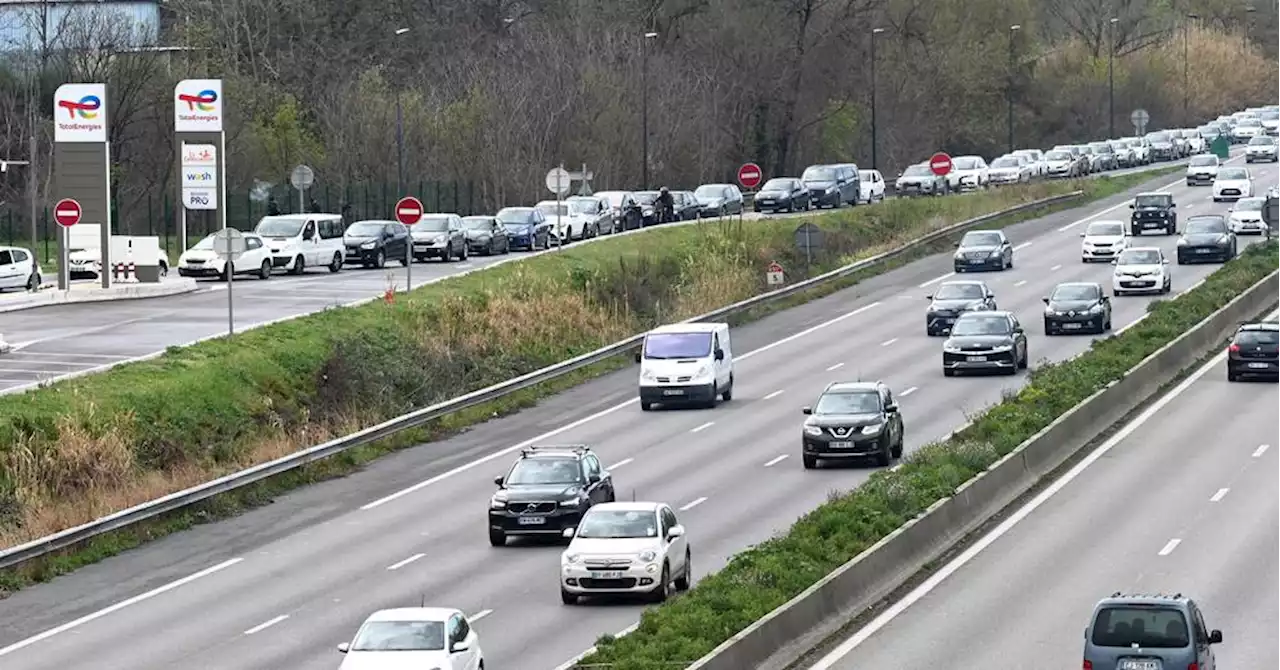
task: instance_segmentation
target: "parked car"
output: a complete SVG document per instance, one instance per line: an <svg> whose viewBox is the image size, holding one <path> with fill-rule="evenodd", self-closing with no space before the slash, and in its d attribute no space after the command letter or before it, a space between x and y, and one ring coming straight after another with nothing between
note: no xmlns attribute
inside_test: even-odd
<svg viewBox="0 0 1280 670"><path fill-rule="evenodd" d="M551 235L551 225L547 220L541 210L533 207L508 207L499 211L496 216L498 220L506 229L511 248L533 251L539 248L545 249L549 247Z"/></svg>
<svg viewBox="0 0 1280 670"><path fill-rule="evenodd" d="M1044 177L1046 172L1046 166L1044 162L1044 152L1038 149L1024 149L1014 151L1013 155L1021 156L1026 159L1034 177L1039 178Z"/></svg>
<svg viewBox="0 0 1280 670"><path fill-rule="evenodd" d="M693 192L701 205L701 216L705 218L741 214L744 206L744 198L737 186L730 184L703 184Z"/></svg>
<svg viewBox="0 0 1280 670"><path fill-rule="evenodd" d="M1080 147L1082 153L1088 162L1089 166L1089 172L1094 173L1101 172L1109 169L1105 162L1105 157L1099 153L1089 144L1085 144Z"/></svg>
<svg viewBox="0 0 1280 670"><path fill-rule="evenodd" d="M559 244L566 244L576 240L587 239L596 235L589 216L584 216L574 205L567 200L556 201L552 200L538 202L535 207L540 210L550 225L551 235Z"/></svg>
<svg viewBox="0 0 1280 670"><path fill-rule="evenodd" d="M484 255L507 254L510 250L510 245L505 226L495 216L469 216L461 218L467 241L469 252L478 253Z"/></svg>
<svg viewBox="0 0 1280 670"><path fill-rule="evenodd" d="M1081 175L1080 163L1070 151L1063 149L1053 149L1045 153L1046 175L1050 178L1075 178Z"/></svg>
<svg viewBox="0 0 1280 670"><path fill-rule="evenodd" d="M989 165L989 183L993 185L1023 184L1031 181L1032 177L1031 168L1023 157L1010 154L996 159Z"/></svg>
<svg viewBox="0 0 1280 670"><path fill-rule="evenodd" d="M346 251L344 258L345 263L357 263L367 268L383 268L388 260L395 260L406 266L409 262L410 233L408 228L399 222L386 220L366 220L352 223L344 232L344 244Z"/></svg>
<svg viewBox="0 0 1280 670"><path fill-rule="evenodd" d="M1174 143L1171 134L1167 131L1159 131L1146 134L1144 138L1149 144L1151 157L1153 161L1166 161L1175 160L1179 157L1177 148Z"/></svg>
<svg viewBox="0 0 1280 670"><path fill-rule="evenodd" d="M214 246L215 234L210 234L181 254L178 260L178 271L180 276L197 278L204 277L227 279L227 262L217 254ZM254 233L243 233L245 251L231 264L236 275L254 274L261 279L269 279L273 270L272 256L262 237ZM0 263L0 288L5 287L3 263Z"/></svg>
<svg viewBox="0 0 1280 670"><path fill-rule="evenodd" d="M1145 138L1129 138L1123 141L1134 153L1134 159L1137 165L1149 165L1152 161L1150 150L1150 145Z"/></svg>
<svg viewBox="0 0 1280 670"><path fill-rule="evenodd" d="M605 191L594 194L608 204L612 215L614 231L624 231L642 228L643 223L641 207L631 192L621 191Z"/></svg>
<svg viewBox="0 0 1280 670"><path fill-rule="evenodd" d="M584 227L589 237L613 233L613 217L608 203L597 196L573 196L564 200L569 206L571 216L581 217L584 221Z"/></svg>
<svg viewBox="0 0 1280 670"><path fill-rule="evenodd" d="M810 201L817 207L839 208L847 203L855 203L858 198L858 182L856 170L828 165L814 165L805 169L800 178L810 193Z"/></svg>
<svg viewBox="0 0 1280 670"><path fill-rule="evenodd" d="M764 183L754 197L753 208L755 212L770 212L784 211L792 212L812 209L811 192L800 179L787 177L770 179Z"/></svg>
<svg viewBox="0 0 1280 670"><path fill-rule="evenodd" d="M693 192L689 191L673 191L672 193L674 204L675 216L677 220L683 221L700 219L701 215L701 204Z"/></svg>
<svg viewBox="0 0 1280 670"><path fill-rule="evenodd" d="M466 260L469 255L468 243L463 229L461 216L451 213L429 213L422 216L419 222L410 227L410 235L412 239L414 260L425 261L431 258L437 258L446 263L455 260Z"/></svg>
<svg viewBox="0 0 1280 670"><path fill-rule="evenodd" d="M0 248L0 291L10 289L24 289L32 291L37 290L41 285L43 280L40 268L33 254L29 249L19 247L5 246ZM268 276L270 271L269 259L268 261ZM259 247L261 242L259 238Z"/></svg>
<svg viewBox="0 0 1280 670"><path fill-rule="evenodd" d="M1189 153L1193 155L1207 151L1207 142L1196 129L1185 129L1180 131L1181 138L1187 142Z"/></svg>
<svg viewBox="0 0 1280 670"><path fill-rule="evenodd" d="M271 254L274 267L283 269L291 274L302 274L309 266L324 267L335 273L343 268L345 250L343 241L346 226L339 214L312 213L308 214L273 215L262 217L254 229L268 247Z"/></svg>
<svg viewBox="0 0 1280 670"><path fill-rule="evenodd" d="M908 166L898 178L895 184L895 195L906 197L917 195L945 195L948 191L947 178L934 173L926 162L914 165Z"/></svg>
<svg viewBox="0 0 1280 670"><path fill-rule="evenodd" d="M885 197L885 184L882 176L879 170L873 169L859 171L859 193L861 202L868 203L868 204L883 201Z"/></svg>
<svg viewBox="0 0 1280 670"><path fill-rule="evenodd" d="M1116 156L1117 166L1124 168L1133 167L1137 165L1136 153L1132 147L1128 146L1125 142L1117 140L1107 142Z"/></svg>
<svg viewBox="0 0 1280 670"><path fill-rule="evenodd" d="M947 175L949 190L957 192L980 189L987 187L989 183L989 168L986 162L982 157L974 155L960 156L952 159L952 169Z"/></svg>

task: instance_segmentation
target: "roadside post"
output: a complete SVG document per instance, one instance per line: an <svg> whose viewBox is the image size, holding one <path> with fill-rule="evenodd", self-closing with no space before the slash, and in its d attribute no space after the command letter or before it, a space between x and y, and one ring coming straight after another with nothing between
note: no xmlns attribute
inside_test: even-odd
<svg viewBox="0 0 1280 670"><path fill-rule="evenodd" d="M782 286L785 282L785 276L783 266L776 261L771 261L766 269L766 280L768 286Z"/></svg>
<svg viewBox="0 0 1280 670"><path fill-rule="evenodd" d="M1135 137L1140 137L1144 135L1150 119L1149 113L1145 109L1139 108L1132 111L1130 117L1130 121L1134 128Z"/></svg>
<svg viewBox="0 0 1280 670"><path fill-rule="evenodd" d="M314 172L309 166L303 165L298 165L292 171L290 177L290 182L294 189L298 191L298 195L299 213L306 213L305 200L305 193L311 187L314 182Z"/></svg>
<svg viewBox="0 0 1280 670"><path fill-rule="evenodd" d="M929 168L934 175L945 178L949 175L953 168L952 159L946 152L937 152L929 159ZM947 181L944 193L949 191L949 181Z"/></svg>
<svg viewBox="0 0 1280 670"><path fill-rule="evenodd" d="M211 212L218 229L227 229L226 200L226 147L224 127L225 105L222 79L189 79L178 82L174 90L174 113L178 174L178 184L180 201L178 234L180 253L188 248L188 230L189 212Z"/></svg>
<svg viewBox="0 0 1280 670"><path fill-rule="evenodd" d="M805 254L806 263L805 272L806 279L811 276L811 265L815 251L821 251L825 241L825 233L820 227L811 222L805 222L796 228L794 232L797 248Z"/></svg>
<svg viewBox="0 0 1280 670"><path fill-rule="evenodd" d="M548 189L555 194L557 203L555 228L557 241L557 247L563 247L565 243L561 235L571 237L571 229L568 235L564 235L562 227L561 207L563 206L563 197L569 193L572 182L572 175L561 165L548 171L545 180L545 184Z"/></svg>
<svg viewBox="0 0 1280 670"><path fill-rule="evenodd" d="M400 223L410 228L421 220L424 213L424 207L421 201L412 196L404 196L395 204L395 219ZM413 240L411 232L406 241L405 255L406 281L406 293L412 289L412 284Z"/></svg>
<svg viewBox="0 0 1280 670"><path fill-rule="evenodd" d="M234 262L242 256L246 249L246 244L242 233L236 228L224 227L215 233L213 244L215 254L224 261L224 271L226 275L228 299L227 303L228 311L228 334L234 334L234 309L233 288L235 271Z"/></svg>
<svg viewBox="0 0 1280 670"><path fill-rule="evenodd" d="M754 201L754 193L756 188L760 185L763 180L763 172L759 165L752 162L747 162L740 166L737 173L737 177L740 185L752 194ZM745 198L739 213L739 229L741 229L745 215Z"/></svg>
<svg viewBox="0 0 1280 670"><path fill-rule="evenodd" d="M53 177L53 193L63 207L64 217L60 220L58 290L68 290L70 283L69 255L70 227L83 221L100 224L100 262L99 277L102 288L109 288L112 280L108 270L111 266L110 249L112 227L110 201L110 145L108 137L107 85L99 83L61 85L54 94L53 117L55 121Z"/></svg>

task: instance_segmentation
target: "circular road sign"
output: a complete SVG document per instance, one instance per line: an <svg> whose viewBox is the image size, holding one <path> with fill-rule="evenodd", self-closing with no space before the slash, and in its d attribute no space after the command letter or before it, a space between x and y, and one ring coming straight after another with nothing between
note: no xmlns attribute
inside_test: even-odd
<svg viewBox="0 0 1280 670"><path fill-rule="evenodd" d="M213 245L215 253L218 257L235 261L246 251L246 244L243 234L237 229L228 227L217 231L214 235Z"/></svg>
<svg viewBox="0 0 1280 670"><path fill-rule="evenodd" d="M57 202L54 209L54 217L56 222L63 227L70 227L75 225L81 220L82 212L81 206L76 199L67 198Z"/></svg>
<svg viewBox="0 0 1280 670"><path fill-rule="evenodd" d="M937 152L930 158L929 167L934 174L940 176L944 176L950 173L952 169L952 161L950 156L944 152Z"/></svg>
<svg viewBox="0 0 1280 670"><path fill-rule="evenodd" d="M763 177L763 173L761 169L757 164L748 162L742 165L738 170L737 175L739 182L744 188L753 189L761 184Z"/></svg>
<svg viewBox="0 0 1280 670"><path fill-rule="evenodd" d="M314 182L314 173L312 169L305 165L298 165L292 171L290 177L290 181L293 187L298 190L304 190L310 187Z"/></svg>
<svg viewBox="0 0 1280 670"><path fill-rule="evenodd" d="M1150 119L1149 113L1144 109L1139 108L1132 111L1130 117L1131 123L1136 126L1145 127Z"/></svg>
<svg viewBox="0 0 1280 670"><path fill-rule="evenodd" d="M411 196L400 198L395 207L395 217L397 221L407 226L412 226L420 221L424 213L424 207L420 200Z"/></svg>
<svg viewBox="0 0 1280 670"><path fill-rule="evenodd" d="M572 182L572 178L569 172L559 167L550 170L545 177L545 185L549 191L559 196L564 196L569 192Z"/></svg>

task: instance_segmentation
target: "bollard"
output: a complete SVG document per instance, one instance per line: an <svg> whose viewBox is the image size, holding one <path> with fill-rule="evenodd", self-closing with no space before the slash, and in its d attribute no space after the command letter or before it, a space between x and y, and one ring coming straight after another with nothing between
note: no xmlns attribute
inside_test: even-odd
<svg viewBox="0 0 1280 670"><path fill-rule="evenodd" d="M6 353L11 350L11 346L5 341L2 333L0 333L0 354Z"/></svg>

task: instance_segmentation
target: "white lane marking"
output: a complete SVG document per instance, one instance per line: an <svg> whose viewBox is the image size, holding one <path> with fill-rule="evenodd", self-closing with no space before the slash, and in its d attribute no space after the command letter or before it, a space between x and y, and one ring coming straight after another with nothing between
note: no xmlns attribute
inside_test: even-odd
<svg viewBox="0 0 1280 670"><path fill-rule="evenodd" d="M0 650L0 657L39 642L135 604L149 599L230 567L245 560L239 557L226 561L183 578L179 579L147 592L130 598L72 621L12 644Z"/></svg>
<svg viewBox="0 0 1280 670"><path fill-rule="evenodd" d="M616 412L639 402L639 398L634 398L569 423L565 425L459 466L394 493L361 506L360 510L365 511L376 508L439 482L475 468L529 446L540 443ZM774 348L791 342L879 306L881 302L877 301L863 306L736 357L741 361ZM379 427L375 426L365 430L374 430Z"/></svg>
<svg viewBox="0 0 1280 670"><path fill-rule="evenodd" d="M287 615L280 615L254 627L244 631L243 635L252 635L265 629L284 621L290 617Z"/></svg>
<svg viewBox="0 0 1280 670"><path fill-rule="evenodd" d="M690 432L695 433L700 432L714 425L715 422L707 422L703 424L692 429Z"/></svg>
<svg viewBox="0 0 1280 670"><path fill-rule="evenodd" d="M1252 454L1252 458L1259 458L1269 449L1270 445L1268 444L1261 444Z"/></svg>
<svg viewBox="0 0 1280 670"><path fill-rule="evenodd" d="M1213 358L1164 396L1158 399L1146 410L1112 436L1059 479L1053 482L1025 506L1017 510L1002 523L937 571L909 593L852 635L812 666L808 670L828 670L914 604L922 599L943 582L1008 532L1149 420L1209 372L1217 370L1226 356L1225 350Z"/></svg>
<svg viewBox="0 0 1280 670"><path fill-rule="evenodd" d="M914 387L914 386L907 389L900 393L899 392L899 397L905 397L917 391L919 387Z"/></svg>
<svg viewBox="0 0 1280 670"><path fill-rule="evenodd" d="M419 553L391 565L385 569L389 571L393 571L398 569L425 557L425 553Z"/></svg>
<svg viewBox="0 0 1280 670"><path fill-rule="evenodd" d="M1031 246L1034 242L1029 241L1022 243L1015 246L1013 248L1014 251L1020 250Z"/></svg>
<svg viewBox="0 0 1280 670"><path fill-rule="evenodd" d="M773 392L766 395L763 399L766 400L772 399L784 393L784 390L778 390Z"/></svg>
<svg viewBox="0 0 1280 670"><path fill-rule="evenodd" d="M707 500L707 497L700 497L692 501L679 508L680 511L687 511L701 504Z"/></svg>
<svg viewBox="0 0 1280 670"><path fill-rule="evenodd" d="M919 285L919 288L925 288L929 286L942 281L953 276L955 276L956 272L950 272L925 282Z"/></svg>
<svg viewBox="0 0 1280 670"><path fill-rule="evenodd" d="M784 460L788 458L788 454L783 454L776 457L765 463L763 467L771 467Z"/></svg>
<svg viewBox="0 0 1280 670"><path fill-rule="evenodd" d="M557 670L571 670L583 659L597 651L597 647L593 646L586 650L554 669ZM636 622L615 634L615 638L625 637L636 630L640 622Z"/></svg>
<svg viewBox="0 0 1280 670"><path fill-rule="evenodd" d="M1193 290L1204 284L1207 279L1207 275L1206 277L1202 278L1196 282L1189 286L1185 288L1182 292L1188 292Z"/></svg>
<svg viewBox="0 0 1280 670"><path fill-rule="evenodd" d="M1158 553L1159 556L1166 556L1172 553L1181 542L1181 539L1177 538L1172 538Z"/></svg>
<svg viewBox="0 0 1280 670"><path fill-rule="evenodd" d="M484 609L474 614L469 617L469 622L474 623L492 614L493 610L491 609Z"/></svg>
<svg viewBox="0 0 1280 670"><path fill-rule="evenodd" d="M34 352L22 351L22 357L36 357L40 356L49 357L88 358L93 358L113 360L125 358L129 356L115 355L93 354L62 352ZM41 342L46 340L36 340L28 342L12 344L12 354L16 354L24 348Z"/></svg>
<svg viewBox="0 0 1280 670"><path fill-rule="evenodd" d="M456 269L467 269L473 267L473 263L462 263L455 266Z"/></svg>
<svg viewBox="0 0 1280 670"><path fill-rule="evenodd" d="M1221 488L1210 498L1210 502L1218 502L1222 500L1229 491L1229 488Z"/></svg>
<svg viewBox="0 0 1280 670"><path fill-rule="evenodd" d="M1025 280L1020 280L1014 284L1015 287L1019 287L1024 285L1027 284L1027 280L1023 279Z"/></svg>
<svg viewBox="0 0 1280 670"><path fill-rule="evenodd" d="M1056 271L1061 269L1063 265L1056 265L1052 267L1051 266L1051 271Z"/></svg>
<svg viewBox="0 0 1280 670"><path fill-rule="evenodd" d="M828 367L826 370L829 371L833 371L838 369L844 366L844 363L838 363Z"/></svg>
<svg viewBox="0 0 1280 670"><path fill-rule="evenodd" d="M617 469L631 463L636 459L629 457L618 462L608 467L609 470Z"/></svg>
<svg viewBox="0 0 1280 670"><path fill-rule="evenodd" d="M881 343L881 347L886 347L891 345L898 341L899 338L892 338Z"/></svg>
<svg viewBox="0 0 1280 670"><path fill-rule="evenodd" d="M1140 323L1144 320L1149 316L1149 312L1143 314L1133 321L1127 324L1116 330L1114 334L1118 335L1124 332Z"/></svg>

